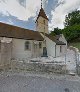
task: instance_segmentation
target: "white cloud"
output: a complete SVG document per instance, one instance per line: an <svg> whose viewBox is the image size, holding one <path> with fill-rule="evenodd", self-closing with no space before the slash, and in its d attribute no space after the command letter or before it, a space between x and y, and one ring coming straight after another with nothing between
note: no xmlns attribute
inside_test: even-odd
<svg viewBox="0 0 80 92"><path fill-rule="evenodd" d="M80 10L80 7L77 9Z"/></svg>
<svg viewBox="0 0 80 92"><path fill-rule="evenodd" d="M63 23L65 19L65 15L69 13L70 12L74 11L74 10L79 8L80 6L80 0L58 0L58 6L55 8L54 12L53 10L51 11L52 17L51 23L49 25L49 30L51 30L56 27L63 28L64 28L64 27Z"/></svg>
<svg viewBox="0 0 80 92"><path fill-rule="evenodd" d="M30 17L35 17L36 16L36 12L40 9L41 1L42 0L26 0L27 1L23 3L22 2L21 0L0 0L0 13L2 13L4 15L9 16L10 13L11 15L17 17L18 19L27 21ZM44 2L46 0L42 1ZM24 0L22 0L24 1L26 1ZM21 3L20 4L20 2L21 2ZM24 4L25 3L27 4ZM24 6L25 6L25 7L24 8Z"/></svg>

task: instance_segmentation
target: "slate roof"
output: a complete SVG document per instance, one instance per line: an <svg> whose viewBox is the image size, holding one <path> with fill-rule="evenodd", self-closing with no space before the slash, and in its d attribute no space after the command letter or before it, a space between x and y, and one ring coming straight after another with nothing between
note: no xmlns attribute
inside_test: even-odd
<svg viewBox="0 0 80 92"><path fill-rule="evenodd" d="M37 20L40 16L48 20L49 20L45 13L43 8L41 7L40 11L37 18Z"/></svg>
<svg viewBox="0 0 80 92"><path fill-rule="evenodd" d="M16 26L8 25L10 24L1 23L0 21L0 37L4 37L13 38L21 39L32 40L43 41L43 37L41 36L39 32L27 29L21 28Z"/></svg>
<svg viewBox="0 0 80 92"><path fill-rule="evenodd" d="M56 43L56 45L65 45L67 44L61 41L58 41L60 40L56 38L60 36L52 36L48 34L45 33L46 38L47 37L52 40L52 41ZM44 36L44 33L42 33L43 34Z"/></svg>

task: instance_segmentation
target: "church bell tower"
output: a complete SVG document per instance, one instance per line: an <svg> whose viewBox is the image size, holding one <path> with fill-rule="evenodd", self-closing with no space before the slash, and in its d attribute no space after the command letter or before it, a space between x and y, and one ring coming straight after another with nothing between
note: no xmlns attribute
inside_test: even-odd
<svg viewBox="0 0 80 92"><path fill-rule="evenodd" d="M48 18L45 13L43 8L42 7L42 0L41 1L41 7L40 11L36 20L36 31L46 33L48 34Z"/></svg>
<svg viewBox="0 0 80 92"><path fill-rule="evenodd" d="M36 21L36 31L41 32L39 33L43 33L44 37L43 35L44 39L43 44L43 53L42 57L47 57L47 52L46 43L45 34L48 34L48 20L49 22L48 18L45 13L43 8L42 7L42 0L41 1L41 8Z"/></svg>

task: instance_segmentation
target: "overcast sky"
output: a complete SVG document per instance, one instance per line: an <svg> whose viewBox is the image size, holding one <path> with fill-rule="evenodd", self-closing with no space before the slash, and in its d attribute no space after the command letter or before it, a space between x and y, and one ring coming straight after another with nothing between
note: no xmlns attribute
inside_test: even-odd
<svg viewBox="0 0 80 92"><path fill-rule="evenodd" d="M8 24L20 26L24 28L31 29L35 30L35 21L40 9L41 5L41 0L0 0L0 21L8 23ZM80 9L80 0L43 0L43 7L46 13L49 18L49 30L53 30L56 27L62 28L64 27L63 23L65 19L65 15L77 9Z"/></svg>

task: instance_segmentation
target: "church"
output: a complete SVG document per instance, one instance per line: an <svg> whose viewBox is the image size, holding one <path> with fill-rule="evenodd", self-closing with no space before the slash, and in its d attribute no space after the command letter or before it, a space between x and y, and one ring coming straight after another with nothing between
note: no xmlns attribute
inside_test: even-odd
<svg viewBox="0 0 80 92"><path fill-rule="evenodd" d="M55 58L60 56L65 55L67 47L67 42L64 36L63 35L63 34L58 35L54 36L49 35L48 26L48 22L49 20L46 14L45 13L44 9L43 9L41 4L41 8L40 10L37 18L36 19L36 30L31 30L15 26L3 23L0 22L0 65L4 64L7 65L5 64L10 64L10 61L13 60L25 60L25 61L30 58L42 57L46 57L51 56Z"/></svg>

